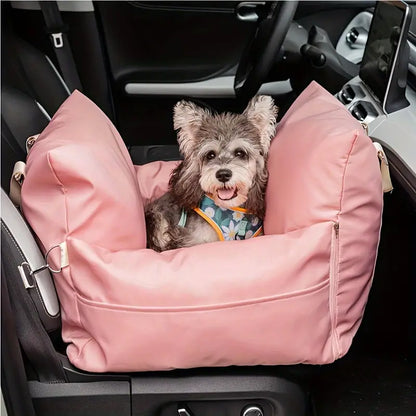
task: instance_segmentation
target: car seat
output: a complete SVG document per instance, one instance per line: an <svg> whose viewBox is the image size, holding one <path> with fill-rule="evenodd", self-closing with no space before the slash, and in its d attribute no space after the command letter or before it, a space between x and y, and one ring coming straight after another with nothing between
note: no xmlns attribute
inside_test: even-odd
<svg viewBox="0 0 416 416"><path fill-rule="evenodd" d="M45 263L37 242L25 220L8 198L9 180L15 161L25 159L25 141L28 136L43 129L68 93L52 63L33 47L15 39L10 45L16 45L14 60L8 56L3 74L2 105L2 289L2 319L4 323L2 365L3 388L6 404L17 407L9 408L11 414L63 415L67 414L104 415L213 415L304 415L307 408L307 395L296 381L290 367L205 369L181 370L170 372L130 374L94 374L83 372L71 365L63 352L62 341L59 336L60 328L59 304L49 270L43 267ZM134 149L135 163L150 161L164 155L166 159L172 159L176 150L150 146L142 149ZM31 274L27 266L36 272Z"/></svg>
<svg viewBox="0 0 416 416"><path fill-rule="evenodd" d="M3 37L2 58L2 84L14 88L26 94L34 100L37 106L47 120L51 118L59 107L71 92L51 59L27 42L19 38L6 26ZM128 148L134 164L142 164L157 160L177 160L181 158L177 145L147 145L139 146L135 145ZM8 122L13 122L10 118Z"/></svg>

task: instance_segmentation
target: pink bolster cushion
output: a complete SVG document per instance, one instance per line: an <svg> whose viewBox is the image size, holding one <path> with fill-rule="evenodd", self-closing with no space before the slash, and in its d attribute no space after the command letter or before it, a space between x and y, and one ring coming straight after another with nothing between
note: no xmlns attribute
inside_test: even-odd
<svg viewBox="0 0 416 416"><path fill-rule="evenodd" d="M206 366L311 363L330 363L346 353L361 320L373 272L379 235L382 200L381 179L375 151L359 125L332 96L313 82L301 95L283 119L270 149L269 164L270 177L266 201L265 236L243 241L219 242L160 253L145 248L144 203L166 191L170 173L177 162L157 162L134 168L119 135L111 123L96 106L79 92L74 92L61 107L29 153L22 195L23 212L46 249L63 242L67 244L69 265L54 277L62 309L62 335L68 345L67 354L72 363L81 369L95 372L160 370ZM58 253L53 252L54 263L58 263Z"/></svg>

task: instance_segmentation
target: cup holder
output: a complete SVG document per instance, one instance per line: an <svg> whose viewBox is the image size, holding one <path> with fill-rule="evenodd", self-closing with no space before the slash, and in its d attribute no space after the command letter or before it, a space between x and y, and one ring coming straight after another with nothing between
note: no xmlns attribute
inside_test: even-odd
<svg viewBox="0 0 416 416"><path fill-rule="evenodd" d="M354 100L358 98L363 98L365 95L363 90L358 86L354 85L346 84L341 90L338 94L338 98L344 105L348 105L349 104Z"/></svg>
<svg viewBox="0 0 416 416"><path fill-rule="evenodd" d="M352 105L349 109L350 112L358 121L368 123L372 121L378 117L378 113L374 106L370 102L366 101L359 100Z"/></svg>

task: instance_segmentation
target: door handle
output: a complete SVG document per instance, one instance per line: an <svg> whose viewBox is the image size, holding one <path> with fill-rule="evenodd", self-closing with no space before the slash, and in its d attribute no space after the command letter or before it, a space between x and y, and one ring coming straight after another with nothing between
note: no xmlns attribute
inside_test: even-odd
<svg viewBox="0 0 416 416"><path fill-rule="evenodd" d="M259 18L259 9L263 8L266 4L266 2L258 1L252 2L242 2L237 5L235 11L238 20L249 22L256 22Z"/></svg>

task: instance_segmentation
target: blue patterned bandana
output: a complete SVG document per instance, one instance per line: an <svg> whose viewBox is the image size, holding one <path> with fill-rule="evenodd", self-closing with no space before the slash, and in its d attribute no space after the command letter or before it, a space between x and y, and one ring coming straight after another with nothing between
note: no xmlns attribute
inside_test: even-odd
<svg viewBox="0 0 416 416"><path fill-rule="evenodd" d="M238 207L235 207L228 209L218 207L211 198L205 195L201 201L199 207L193 209L214 228L220 240L242 240L258 236L263 234L262 220L258 217L252 214L248 213L246 209ZM183 211L179 226L185 226L186 218Z"/></svg>

